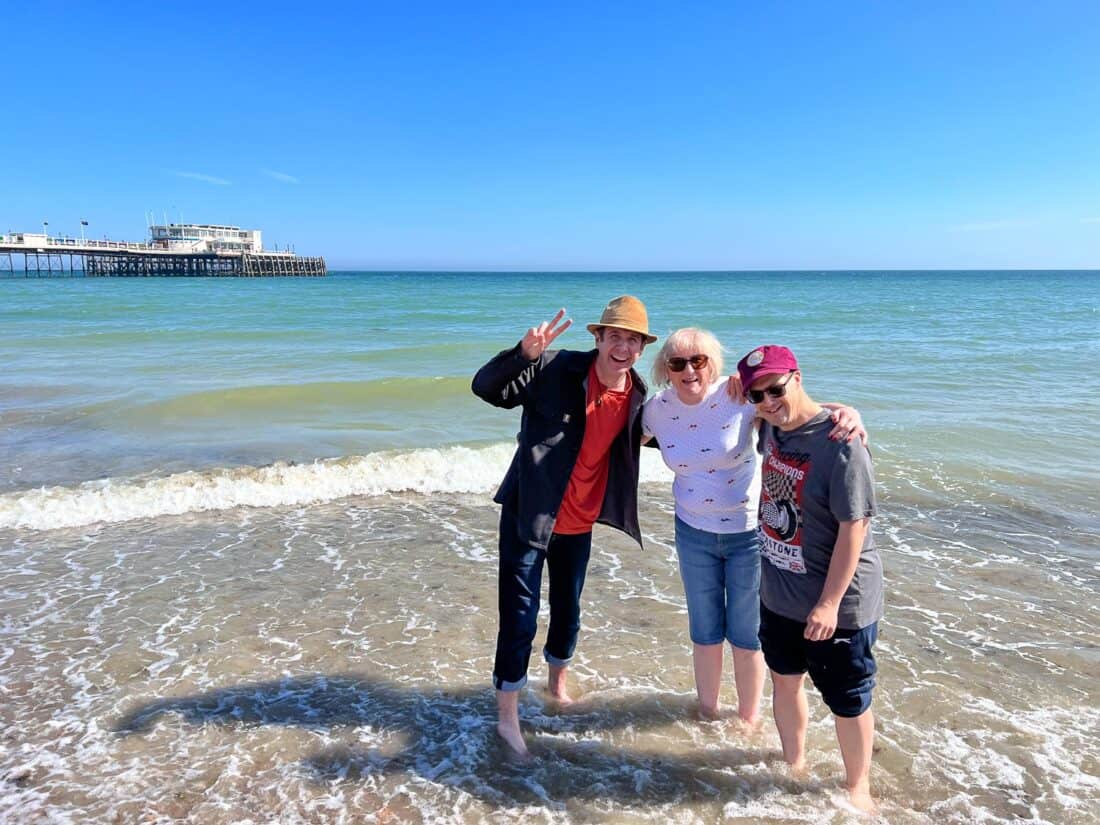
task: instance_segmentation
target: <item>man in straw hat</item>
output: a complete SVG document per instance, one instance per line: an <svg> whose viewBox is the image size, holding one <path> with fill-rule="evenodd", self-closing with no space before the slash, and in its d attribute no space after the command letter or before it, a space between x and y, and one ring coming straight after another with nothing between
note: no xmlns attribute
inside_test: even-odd
<svg viewBox="0 0 1100 825"><path fill-rule="evenodd" d="M471 387L476 395L496 407L523 407L517 450L494 500L501 505L498 594L499 624L493 679L498 701L498 733L516 754L528 756L518 717L518 692L525 684L537 619L543 563L549 570L550 622L543 654L549 666L549 692L559 703L569 704L565 672L574 652L580 624L580 598L591 548L591 528L596 521L619 529L641 544L637 507L642 408L648 389L633 368L646 345L657 339L649 334L646 308L639 299L625 294L608 302L598 323L587 325L595 340L595 349L586 352L547 349L572 323L561 309L551 320L529 329L517 345L498 354L476 373Z"/></svg>

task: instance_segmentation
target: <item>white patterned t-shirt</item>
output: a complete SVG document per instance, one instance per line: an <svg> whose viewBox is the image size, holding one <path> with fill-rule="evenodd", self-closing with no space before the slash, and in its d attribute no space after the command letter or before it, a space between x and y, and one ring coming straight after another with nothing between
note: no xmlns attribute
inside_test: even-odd
<svg viewBox="0 0 1100 825"><path fill-rule="evenodd" d="M736 533L756 529L760 486L760 456L755 448L754 407L749 404L739 404L728 396L725 378L711 385L700 403L689 405L681 401L672 386L648 400L643 411L643 433L657 438L663 460L675 475L673 491L677 516L692 527L714 533Z"/></svg>

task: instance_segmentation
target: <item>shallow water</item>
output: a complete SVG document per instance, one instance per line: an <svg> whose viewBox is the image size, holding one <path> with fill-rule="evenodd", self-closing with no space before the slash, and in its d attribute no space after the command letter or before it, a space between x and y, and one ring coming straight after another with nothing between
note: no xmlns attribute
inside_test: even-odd
<svg viewBox="0 0 1100 825"><path fill-rule="evenodd" d="M880 631L873 784L886 823L1092 823L1100 806L1100 456L1091 430L1100 418L1100 273L374 274L248 282L154 280L0 282L0 342L7 358L0 391L0 591L0 821L17 823L158 822L226 823L489 822L847 822L853 818L836 791L842 768L827 710L811 697L810 777L788 777L770 721L759 734L696 720L686 615L673 551L669 477L652 450L643 455L642 551L615 532L598 528L574 675L580 706L559 714L544 700L544 665L535 660L521 709L536 761L525 767L507 762L496 741L490 674L495 639L496 508L489 499L510 458L518 415L489 408L468 393L469 376L489 356L564 303L578 322L561 342L585 348L584 324L617 292L641 294L659 333L693 322L712 328L727 345L730 363L749 345L780 340L796 348L815 396L858 405L871 431L881 511L873 523L887 572L887 612Z"/></svg>
<svg viewBox="0 0 1100 825"><path fill-rule="evenodd" d="M644 553L613 531L597 530L573 686L584 698L571 712L555 713L543 695L544 666L536 660L521 709L536 760L529 767L510 763L496 741L489 675L495 628L495 508L481 495L451 494L354 497L310 507L243 508L17 536L4 533L0 587L5 605L0 638L4 781L0 817L12 822L253 821L307 822L408 821L663 822L844 822L850 819L836 790L842 771L827 710L812 696L808 779L787 776L772 726L749 735L732 719L711 723L696 721L685 610L671 543L669 504L664 485L648 485L643 498ZM878 649L881 670L875 708L879 723L873 778L885 822L1090 822L1100 798L1097 566L1060 552L1022 520L997 554L975 548L955 527L989 517L971 505L932 514L891 488L879 533L888 568L889 604Z"/></svg>

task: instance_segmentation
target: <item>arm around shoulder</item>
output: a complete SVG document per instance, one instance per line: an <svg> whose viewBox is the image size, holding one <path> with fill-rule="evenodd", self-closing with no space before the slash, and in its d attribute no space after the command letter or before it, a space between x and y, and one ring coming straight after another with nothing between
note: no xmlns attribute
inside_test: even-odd
<svg viewBox="0 0 1100 825"><path fill-rule="evenodd" d="M821 406L830 411L831 417L835 425L829 434L830 440L843 440L849 442L858 439L862 445L866 446L869 439L867 431L859 411L853 407L834 402L822 402Z"/></svg>
<svg viewBox="0 0 1100 825"><path fill-rule="evenodd" d="M472 390L479 397L489 403L502 408L513 408L526 402L534 390L537 378L542 369L555 355L546 348L573 323L568 319L563 320L565 313L564 307L552 319L529 329L516 346L497 355L478 371L472 382Z"/></svg>

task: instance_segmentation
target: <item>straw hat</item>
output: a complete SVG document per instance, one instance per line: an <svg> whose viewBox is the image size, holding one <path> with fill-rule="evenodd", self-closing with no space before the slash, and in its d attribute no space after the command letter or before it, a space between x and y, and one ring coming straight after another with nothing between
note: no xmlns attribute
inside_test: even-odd
<svg viewBox="0 0 1100 825"><path fill-rule="evenodd" d="M648 330L648 319L645 305L636 297L629 295L622 295L611 300L604 309L599 322L587 325L588 331L594 334L602 327L613 327L641 334L645 339L646 343L652 343L657 340L657 336L651 335Z"/></svg>

